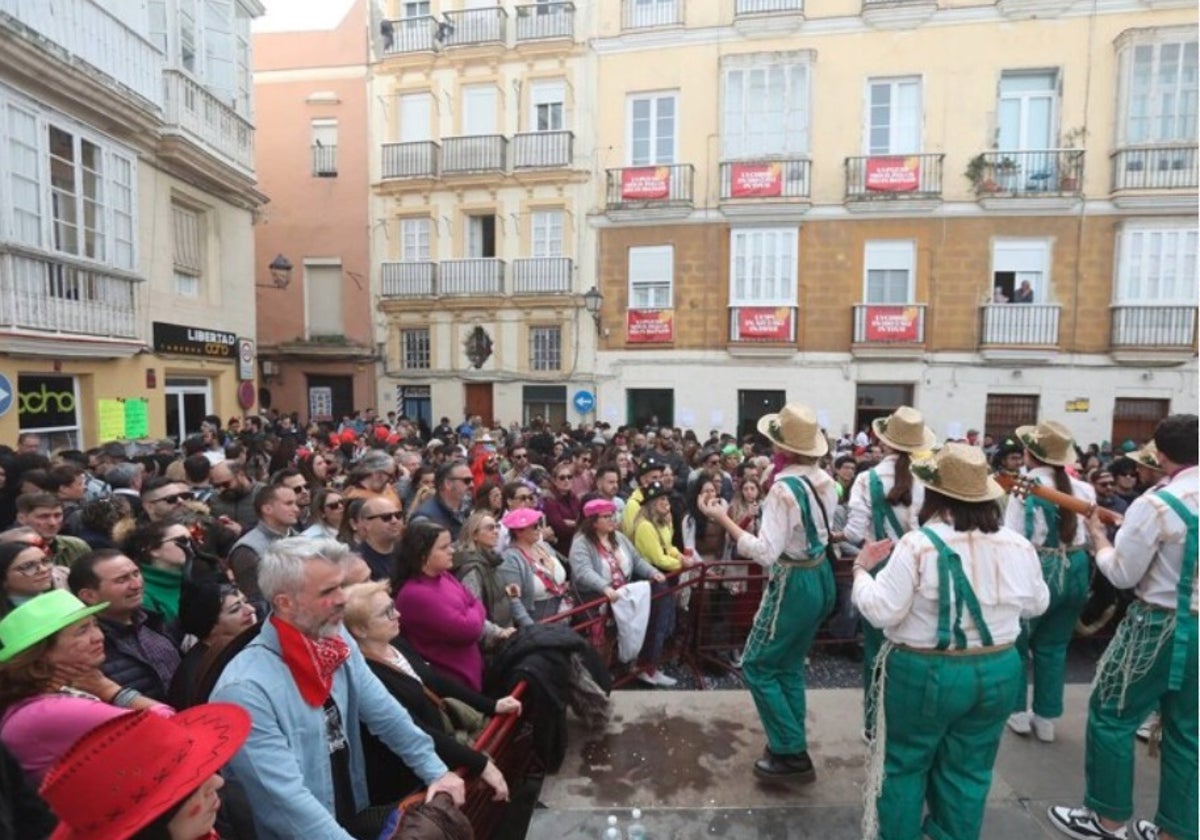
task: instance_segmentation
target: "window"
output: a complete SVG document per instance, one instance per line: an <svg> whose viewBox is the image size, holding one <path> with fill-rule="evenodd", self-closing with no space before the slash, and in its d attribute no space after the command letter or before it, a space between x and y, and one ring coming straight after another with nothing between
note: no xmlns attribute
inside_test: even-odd
<svg viewBox="0 0 1200 840"><path fill-rule="evenodd" d="M466 136L492 135L496 133L498 90L493 84L463 86L462 91L462 134Z"/></svg>
<svg viewBox="0 0 1200 840"><path fill-rule="evenodd" d="M252 111L252 90L253 86L251 52L251 19L249 14L240 4L236 6L234 35L235 49L235 72L237 85L235 107L238 113L248 117Z"/></svg>
<svg viewBox="0 0 1200 840"><path fill-rule="evenodd" d="M337 177L337 169L338 123L336 119L328 118L313 119L310 124L310 132L313 166L312 174L316 177Z"/></svg>
<svg viewBox="0 0 1200 840"><path fill-rule="evenodd" d="M797 254L798 232L795 228L751 228L731 230L730 267L730 306L795 306L797 291Z"/></svg>
<svg viewBox="0 0 1200 840"><path fill-rule="evenodd" d="M180 297L199 298L204 272L204 256L205 256L202 213L172 201L173 256L175 291Z"/></svg>
<svg viewBox="0 0 1200 840"><path fill-rule="evenodd" d="M48 146L50 165L50 203L52 215L53 248L58 251L99 261L106 261L104 250L104 194L102 152L98 145L54 125L48 125Z"/></svg>
<svg viewBox="0 0 1200 840"><path fill-rule="evenodd" d="M40 181L38 138L38 122L36 117L10 105L7 109L7 127L9 155L11 167L10 177L11 211L11 236L20 243L36 247L42 245L41 230L42 206L43 199Z"/></svg>
<svg viewBox="0 0 1200 840"><path fill-rule="evenodd" d="M984 433L999 441L1012 434L1018 426L1035 425L1038 419L1039 397L1034 395L989 394L986 400Z"/></svg>
<svg viewBox="0 0 1200 840"><path fill-rule="evenodd" d="M794 57L784 64L784 56L774 58L774 63L766 63L762 57L749 56L726 60L725 64L722 125L723 157L728 160L761 157L776 157L807 154L809 126L809 67L806 60ZM754 60L753 64L742 66L747 60Z"/></svg>
<svg viewBox="0 0 1200 840"><path fill-rule="evenodd" d="M628 99L629 165L640 166L655 164L673 164L676 160L676 130L677 96L673 93L639 94Z"/></svg>
<svg viewBox="0 0 1200 840"><path fill-rule="evenodd" d="M547 385L525 385L522 390L523 416L524 423L528 426L535 417L541 417L549 427L557 428L567 420L567 390L565 386Z"/></svg>
<svg viewBox="0 0 1200 840"><path fill-rule="evenodd" d="M1014 301L1018 290L1027 282L1033 291L1033 302L1040 303L1048 301L1048 274L1050 262L1051 241L1040 239L992 239L992 292L999 290L1005 301ZM1004 302L994 297L997 302Z"/></svg>
<svg viewBox="0 0 1200 840"><path fill-rule="evenodd" d="M178 441L200 432L203 419L212 412L211 380L200 378L166 378L164 391L166 415L166 427L168 436Z"/></svg>
<svg viewBox="0 0 1200 840"><path fill-rule="evenodd" d="M532 212L530 255L535 258L558 257L563 256L563 234L564 212L560 210L541 210Z"/></svg>
<svg viewBox="0 0 1200 840"><path fill-rule="evenodd" d="M30 432L40 436L44 453L66 448L73 449L82 448L82 444L79 390L77 378L69 376L37 375L20 374L17 378L17 400L19 433Z"/></svg>
<svg viewBox="0 0 1200 840"><path fill-rule="evenodd" d="M178 28L178 37L180 49L180 65L185 69L194 74L197 70L196 54L197 48L197 37L194 0L183 0L179 3L177 16Z"/></svg>
<svg viewBox="0 0 1200 840"><path fill-rule="evenodd" d="M496 258L496 217L490 213L486 215L471 215L467 217L468 228L467 257L472 258Z"/></svg>
<svg viewBox="0 0 1200 840"><path fill-rule="evenodd" d="M899 78L895 79L873 79L868 81L868 105L866 151L868 155L913 154L921 152L921 82L919 78Z"/></svg>
<svg viewBox="0 0 1200 840"><path fill-rule="evenodd" d="M428 328L419 329L402 329L400 334L401 354L401 368L408 370L425 370L431 367L430 332Z"/></svg>
<svg viewBox="0 0 1200 840"><path fill-rule="evenodd" d="M529 130L536 132L565 130L565 82L558 80L532 82L530 89L530 113Z"/></svg>
<svg viewBox="0 0 1200 840"><path fill-rule="evenodd" d="M1193 304L1196 300L1197 244L1197 228L1192 221L1171 226L1132 224L1123 229L1118 240L1117 279L1114 302L1120 304Z"/></svg>
<svg viewBox="0 0 1200 840"><path fill-rule="evenodd" d="M533 371L557 371L562 369L561 328L557 326L549 327L531 327L529 331L530 345L530 366Z"/></svg>
<svg viewBox="0 0 1200 840"><path fill-rule="evenodd" d="M401 262L428 262L430 258L430 233L431 223L429 218L407 218L400 221L401 241Z"/></svg>
<svg viewBox="0 0 1200 840"><path fill-rule="evenodd" d="M401 17L405 19L412 18L421 17L430 15L430 4L429 0L409 0L401 4Z"/></svg>
<svg viewBox="0 0 1200 840"><path fill-rule="evenodd" d="M398 134L399 142L423 142L431 139L431 126L432 98L429 92L402 94L398 98Z"/></svg>
<svg viewBox="0 0 1200 840"><path fill-rule="evenodd" d="M340 336L344 334L343 310L343 279L341 262L337 259L305 259L304 270L307 335L310 339L322 336Z"/></svg>
<svg viewBox="0 0 1200 840"><path fill-rule="evenodd" d="M1125 43L1120 53L1119 99L1121 116L1118 123L1119 145L1177 142L1195 142L1197 135L1197 44L1195 28L1137 31L1134 37Z"/></svg>
<svg viewBox="0 0 1200 840"><path fill-rule="evenodd" d="M864 304L903 304L913 302L913 284L915 268L915 244L910 241L871 241L866 243L864 255Z"/></svg>
<svg viewBox="0 0 1200 840"><path fill-rule="evenodd" d="M629 309L668 309L672 307L673 273L673 246L652 246L630 247L629 252Z"/></svg>
<svg viewBox="0 0 1200 840"><path fill-rule="evenodd" d="M1004 71L1000 82L997 118L997 147L1003 151L1047 150L1054 147L1054 128L1056 124L1057 71Z"/></svg>

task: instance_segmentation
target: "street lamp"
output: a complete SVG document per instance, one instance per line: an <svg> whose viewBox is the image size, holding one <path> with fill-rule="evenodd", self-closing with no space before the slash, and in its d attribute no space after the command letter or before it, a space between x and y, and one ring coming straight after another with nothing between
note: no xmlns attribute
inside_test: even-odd
<svg viewBox="0 0 1200 840"><path fill-rule="evenodd" d="M255 284L259 287L286 290L290 284L293 265L281 252L269 263L268 267L272 284Z"/></svg>
<svg viewBox="0 0 1200 840"><path fill-rule="evenodd" d="M596 286L592 286L583 296L584 306L587 312L592 315L598 330L601 323L600 313L603 303L603 296Z"/></svg>

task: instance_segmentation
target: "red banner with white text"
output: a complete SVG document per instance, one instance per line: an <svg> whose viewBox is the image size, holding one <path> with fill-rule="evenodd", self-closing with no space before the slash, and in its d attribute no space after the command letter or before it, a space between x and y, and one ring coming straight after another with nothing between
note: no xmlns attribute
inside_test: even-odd
<svg viewBox="0 0 1200 840"><path fill-rule="evenodd" d="M756 197L779 197L782 193L782 163L732 163L730 167L730 198Z"/></svg>
<svg viewBox="0 0 1200 840"><path fill-rule="evenodd" d="M739 339L748 339L786 341L791 339L793 310L789 307L745 307L737 309L737 334Z"/></svg>
<svg viewBox="0 0 1200 840"><path fill-rule="evenodd" d="M916 307L886 306L867 306L865 313L865 340L875 342L916 342L921 340L920 319L921 310Z"/></svg>
<svg viewBox="0 0 1200 840"><path fill-rule="evenodd" d="M623 169L621 175L621 197L625 200L647 200L668 198L670 190L670 167L638 167Z"/></svg>
<svg viewBox="0 0 1200 840"><path fill-rule="evenodd" d="M865 163L865 185L868 190L888 192L918 191L920 182L920 162L918 157L886 156L888 157L869 157Z"/></svg>
<svg viewBox="0 0 1200 840"><path fill-rule="evenodd" d="M627 342L632 343L668 343L673 341L673 310L642 310L630 309L627 314Z"/></svg>

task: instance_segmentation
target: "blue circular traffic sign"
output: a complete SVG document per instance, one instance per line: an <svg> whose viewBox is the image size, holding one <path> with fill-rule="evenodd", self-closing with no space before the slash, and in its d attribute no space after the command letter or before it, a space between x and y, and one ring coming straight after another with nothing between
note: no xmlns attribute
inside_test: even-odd
<svg viewBox="0 0 1200 840"><path fill-rule="evenodd" d="M10 380L0 373L0 416L2 416L10 410L13 404L15 393Z"/></svg>
<svg viewBox="0 0 1200 840"><path fill-rule="evenodd" d="M595 397L590 391L584 390L580 390L575 393L573 399L573 405L578 413L585 414L591 411L595 405Z"/></svg>

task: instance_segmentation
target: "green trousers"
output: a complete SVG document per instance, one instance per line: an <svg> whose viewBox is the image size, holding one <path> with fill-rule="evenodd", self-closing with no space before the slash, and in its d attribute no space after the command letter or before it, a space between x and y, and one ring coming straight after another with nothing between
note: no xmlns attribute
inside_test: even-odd
<svg viewBox="0 0 1200 840"><path fill-rule="evenodd" d="M1161 830L1184 840L1197 840L1197 747L1197 639L1190 639L1181 690L1169 691L1168 680L1172 649L1170 637L1159 646L1165 625L1172 624L1173 613L1134 602L1123 619L1102 661L1089 704L1085 752L1086 806L1108 819L1124 821L1133 816L1135 731L1150 712L1159 708L1162 727L1161 762L1158 807L1154 820ZM1139 661L1148 664L1135 670L1144 672L1126 686L1122 696L1118 675L1126 664Z"/></svg>
<svg viewBox="0 0 1200 840"><path fill-rule="evenodd" d="M957 656L919 653L897 648L887 657L883 711L887 718L883 786L877 802L880 840L918 840L926 835L934 840L972 840L979 837L996 754L1013 695L1020 680L1021 662L1012 647L985 653Z"/></svg>
<svg viewBox="0 0 1200 840"><path fill-rule="evenodd" d="M1050 591L1050 605L1043 615L1022 623L1022 631L1016 643L1022 664L1032 658L1033 680L1032 712L1042 718L1052 719L1062 716L1066 658L1069 646L1079 617L1086 603L1089 584L1089 558L1083 549L1069 551L1064 558L1056 554L1041 554L1042 572ZM1026 670L1022 668L1020 685L1014 696L1013 711L1025 711L1029 708Z"/></svg>
<svg viewBox="0 0 1200 840"><path fill-rule="evenodd" d="M744 649L742 673L765 731L770 751L782 755L791 755L806 751L806 691L805 660L819 627L835 606L836 592L832 571L827 561L810 568L777 564L771 568L769 580Z"/></svg>

